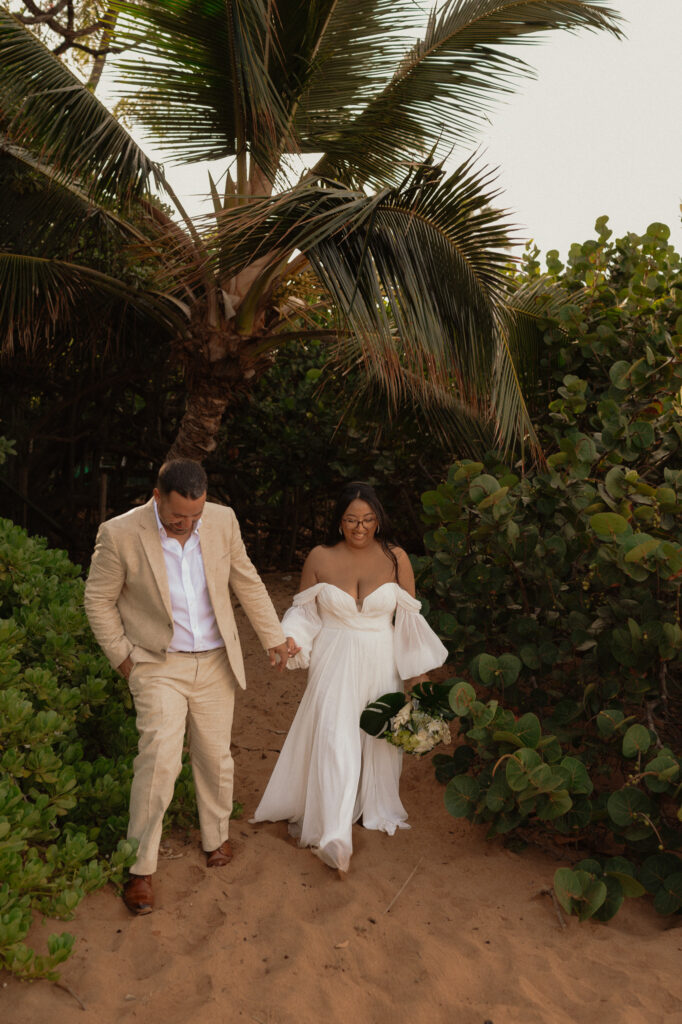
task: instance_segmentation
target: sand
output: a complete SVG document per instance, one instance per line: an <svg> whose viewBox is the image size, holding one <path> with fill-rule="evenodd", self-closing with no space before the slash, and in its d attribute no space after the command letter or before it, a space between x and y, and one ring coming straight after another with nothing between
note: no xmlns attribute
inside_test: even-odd
<svg viewBox="0 0 682 1024"><path fill-rule="evenodd" d="M236 796L245 804L244 818L233 823L234 861L225 868L207 870L196 834L173 832L165 837L155 884L157 907L151 915L135 919L110 888L91 895L80 905L72 922L37 921L29 939L39 947L48 933L67 930L76 936L73 956L61 969L63 988L44 981L29 984L0 974L0 1019L6 1024L230 1024L244 1021L259 1024L441 1024L682 1024L682 917L661 918L645 900L630 900L608 925L567 919L562 929L548 891L556 868L567 861L534 849L517 855L485 837L484 830L450 817L443 807L443 788L435 782L429 758L405 758L401 791L412 827L392 837L354 827L354 858L345 881L288 837L284 823L252 826L247 822L262 793L305 685L305 672L272 672L249 626L241 622L249 689L239 696L233 736L236 767ZM284 610L297 582L291 576L265 576L279 612Z"/></svg>

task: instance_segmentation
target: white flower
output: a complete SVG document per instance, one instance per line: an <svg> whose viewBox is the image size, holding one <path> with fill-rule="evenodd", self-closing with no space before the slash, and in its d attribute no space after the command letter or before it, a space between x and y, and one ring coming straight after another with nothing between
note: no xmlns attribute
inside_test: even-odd
<svg viewBox="0 0 682 1024"><path fill-rule="evenodd" d="M391 718L390 723L391 731L395 733L403 726L409 722L412 712L413 706L411 701L407 701L407 702L396 715Z"/></svg>
<svg viewBox="0 0 682 1024"><path fill-rule="evenodd" d="M409 754L422 755L429 752L439 743L451 743L451 734L446 721L438 714L432 714L420 708L419 700L414 698L407 700L401 709L388 721L386 729L380 734L385 740Z"/></svg>
<svg viewBox="0 0 682 1024"><path fill-rule="evenodd" d="M447 744L451 742L451 736L449 728L444 719L432 719L427 728L428 733L433 739L434 745L441 742Z"/></svg>
<svg viewBox="0 0 682 1024"><path fill-rule="evenodd" d="M432 749L436 742L430 734L428 728L421 728L415 734L416 744L413 749L413 753L418 754L423 754L428 752Z"/></svg>

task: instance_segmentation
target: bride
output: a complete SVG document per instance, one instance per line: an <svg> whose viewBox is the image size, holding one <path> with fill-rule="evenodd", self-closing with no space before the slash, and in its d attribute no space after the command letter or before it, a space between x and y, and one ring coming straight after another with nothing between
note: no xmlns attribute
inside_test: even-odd
<svg viewBox="0 0 682 1024"><path fill-rule="evenodd" d="M284 632L294 640L298 653L290 654L288 668L309 668L307 687L253 822L288 820L290 834L297 837L301 846L310 846L327 865L346 873L352 852L352 825L361 818L363 827L393 834L397 828L409 828L399 794L401 750L360 730L359 719L365 705L385 693L403 689L403 681L411 683L444 662L448 652L419 613L420 604L415 598L414 576L407 554L388 539L388 519L372 487L363 483L348 484L337 501L326 543L313 549L304 563L299 591L282 621Z"/></svg>

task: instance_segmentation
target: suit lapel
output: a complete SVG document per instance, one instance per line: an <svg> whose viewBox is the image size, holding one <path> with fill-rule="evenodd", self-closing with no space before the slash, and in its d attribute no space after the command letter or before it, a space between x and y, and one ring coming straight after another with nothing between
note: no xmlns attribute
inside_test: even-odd
<svg viewBox="0 0 682 1024"><path fill-rule="evenodd" d="M215 609L215 586L218 561L216 557L217 546L215 542L216 533L210 508L207 502L202 513L201 524L199 530L199 541L207 587L212 604Z"/></svg>
<svg viewBox="0 0 682 1024"><path fill-rule="evenodd" d="M168 579L163 550L159 534L154 505L154 497L143 508L140 524L140 538L162 600L171 622L173 617Z"/></svg>

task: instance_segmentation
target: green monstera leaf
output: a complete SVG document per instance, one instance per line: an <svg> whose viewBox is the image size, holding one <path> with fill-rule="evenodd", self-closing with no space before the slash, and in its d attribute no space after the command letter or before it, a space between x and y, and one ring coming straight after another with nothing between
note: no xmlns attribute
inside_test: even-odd
<svg viewBox="0 0 682 1024"><path fill-rule="evenodd" d="M366 706L360 717L360 727L371 736L379 736L383 733L392 717L398 713L405 704L407 699L404 693L396 692L385 694L380 698Z"/></svg>

